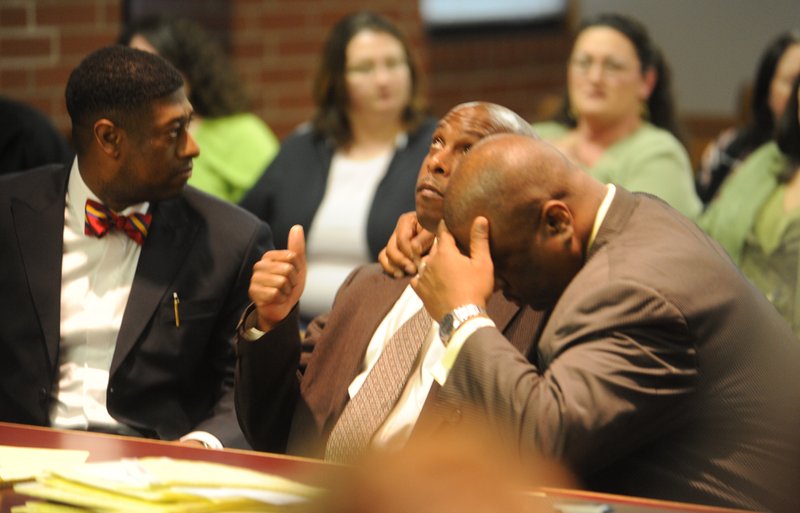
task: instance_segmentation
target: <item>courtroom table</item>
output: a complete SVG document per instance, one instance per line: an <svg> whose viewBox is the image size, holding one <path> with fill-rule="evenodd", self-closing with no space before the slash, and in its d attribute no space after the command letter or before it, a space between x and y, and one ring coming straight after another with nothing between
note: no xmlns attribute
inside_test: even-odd
<svg viewBox="0 0 800 513"><path fill-rule="evenodd" d="M0 445L89 451L88 462L94 462L155 456L220 463L278 475L317 486L342 467L318 460L267 453L230 449L216 450L177 444L163 441L105 434L47 428L0 422ZM742 513L736 510L575 490L544 488L530 492L531 501L540 506L545 504L554 513L596 512L601 513ZM26 498L14 493L11 488L1 488L0 493L0 513L9 513L11 506L25 503Z"/></svg>
<svg viewBox="0 0 800 513"><path fill-rule="evenodd" d="M722 508L692 504L674 502L593 492L588 491L544 488L538 491L546 497L546 501L550 504L554 513L572 513L566 506L571 505L597 505L594 511L605 513L753 513L737 509ZM577 511L589 511L578 508ZM606 506L605 510L598 506Z"/></svg>
<svg viewBox="0 0 800 513"><path fill-rule="evenodd" d="M56 429L0 422L0 445L21 446L58 449L84 450L89 452L88 461L92 462L156 456L221 463L294 478L300 473L332 466L319 460L233 449L215 450L157 440L81 431Z"/></svg>
<svg viewBox="0 0 800 513"><path fill-rule="evenodd" d="M85 450L89 453L87 461L93 462L118 460L124 458L158 457L219 463L282 476L309 484L318 484L319 478L339 467L319 460L233 449L218 450L172 443L164 441L89 432L48 428L0 422L0 445L57 449ZM14 493L10 488L0 489L0 513L9 513L11 506L24 503L26 498Z"/></svg>

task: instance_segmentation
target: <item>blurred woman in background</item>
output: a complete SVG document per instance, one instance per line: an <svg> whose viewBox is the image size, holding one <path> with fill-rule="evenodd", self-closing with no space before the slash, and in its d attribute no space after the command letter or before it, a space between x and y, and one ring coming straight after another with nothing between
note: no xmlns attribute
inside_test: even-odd
<svg viewBox="0 0 800 513"><path fill-rule="evenodd" d="M279 150L279 142L267 125L258 117L247 111L246 95L220 45L198 25L188 20L157 17L148 17L128 27L119 38L121 44L158 54L174 65L184 76L187 96L195 110L190 129L200 149L200 155L195 159L192 175L188 183L204 191L231 202L237 202L249 190Z"/></svg>
<svg viewBox="0 0 800 513"><path fill-rule="evenodd" d="M800 337L800 289L797 284L800 271L800 75L794 80L784 112L779 119L775 139L761 146L746 159L726 182L699 221L700 225L725 248L744 273L767 297L790 324L796 334Z"/></svg>
<svg viewBox="0 0 800 513"><path fill-rule="evenodd" d="M601 181L620 185L629 190L647 192L660 197L689 217L696 217L702 208L694 187L693 173L688 154L679 139L673 104L668 66L642 24L632 18L618 14L601 14L584 22L576 37L568 65L566 99L560 112L552 122L534 124L534 130Z"/></svg>
<svg viewBox="0 0 800 513"><path fill-rule="evenodd" d="M373 261L388 240L399 216L415 207L415 188L418 171L430 145L435 121L425 116L420 90L418 71L405 38L394 24L382 16L364 11L347 16L334 26L325 44L313 87L313 97L316 109L313 119L283 141L280 152L253 189L242 200L241 205L269 223L273 230L275 245L285 249L289 230L293 224L302 224L308 237L306 248L308 271L305 290L300 302L301 316L306 320L330 309L336 290L354 267Z"/></svg>
<svg viewBox="0 0 800 513"><path fill-rule="evenodd" d="M790 31L781 34L769 44L762 55L758 65L750 103L750 119L744 127L725 129L704 151L701 167L697 175L697 190L702 201L707 204L714 198L722 184L734 169L754 150L773 138L776 122L782 115L790 95L792 82L800 73L800 32Z"/></svg>

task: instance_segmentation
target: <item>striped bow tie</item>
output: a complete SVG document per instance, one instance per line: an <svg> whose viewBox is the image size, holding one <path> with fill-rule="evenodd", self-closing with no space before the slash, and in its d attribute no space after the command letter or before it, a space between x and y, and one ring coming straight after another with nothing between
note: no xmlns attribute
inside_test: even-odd
<svg viewBox="0 0 800 513"><path fill-rule="evenodd" d="M142 245L147 235L152 218L152 214L146 214L134 213L127 216L118 215L102 204L87 198L85 209L85 234L101 238L111 229L123 231L129 237L138 244Z"/></svg>

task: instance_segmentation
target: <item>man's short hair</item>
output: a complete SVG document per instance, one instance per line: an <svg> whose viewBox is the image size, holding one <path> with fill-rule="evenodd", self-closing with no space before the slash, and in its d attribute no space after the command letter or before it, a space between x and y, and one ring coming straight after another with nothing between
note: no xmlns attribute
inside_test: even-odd
<svg viewBox="0 0 800 513"><path fill-rule="evenodd" d="M74 142L79 152L85 148L81 137L89 132L97 119L106 118L124 128L135 131L140 116L149 110L154 101L166 97L182 87L183 80L179 72L163 58L153 54L119 45L102 48L88 55L70 75L65 92L67 110L72 122Z"/></svg>

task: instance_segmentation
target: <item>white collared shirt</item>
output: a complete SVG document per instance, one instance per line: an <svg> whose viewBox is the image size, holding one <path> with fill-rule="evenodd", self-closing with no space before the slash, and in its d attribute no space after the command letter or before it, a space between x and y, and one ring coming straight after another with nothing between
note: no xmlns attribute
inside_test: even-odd
<svg viewBox="0 0 800 513"><path fill-rule="evenodd" d="M407 442L430 391L434 379L432 371L441 359L445 349L438 336L438 323L434 321L431 326L421 347L420 355L399 400L383 424L376 432L372 440L373 445L383 447L399 448ZM375 331L367 348L360 372L348 387L349 398L353 398L361 387L380 356L387 342L402 325L424 306L409 284Z"/></svg>
<svg viewBox="0 0 800 513"><path fill-rule="evenodd" d="M125 433L130 431L109 415L106 405L106 390L108 386L109 372L119 330L142 248L121 231L111 230L101 239L84 234L84 212L86 199L99 200L82 179L76 158L71 169L66 197L62 267L60 343L58 381L50 414L53 427L72 429L86 429L91 426ZM150 203L143 203L126 208L119 214L146 213Z"/></svg>

